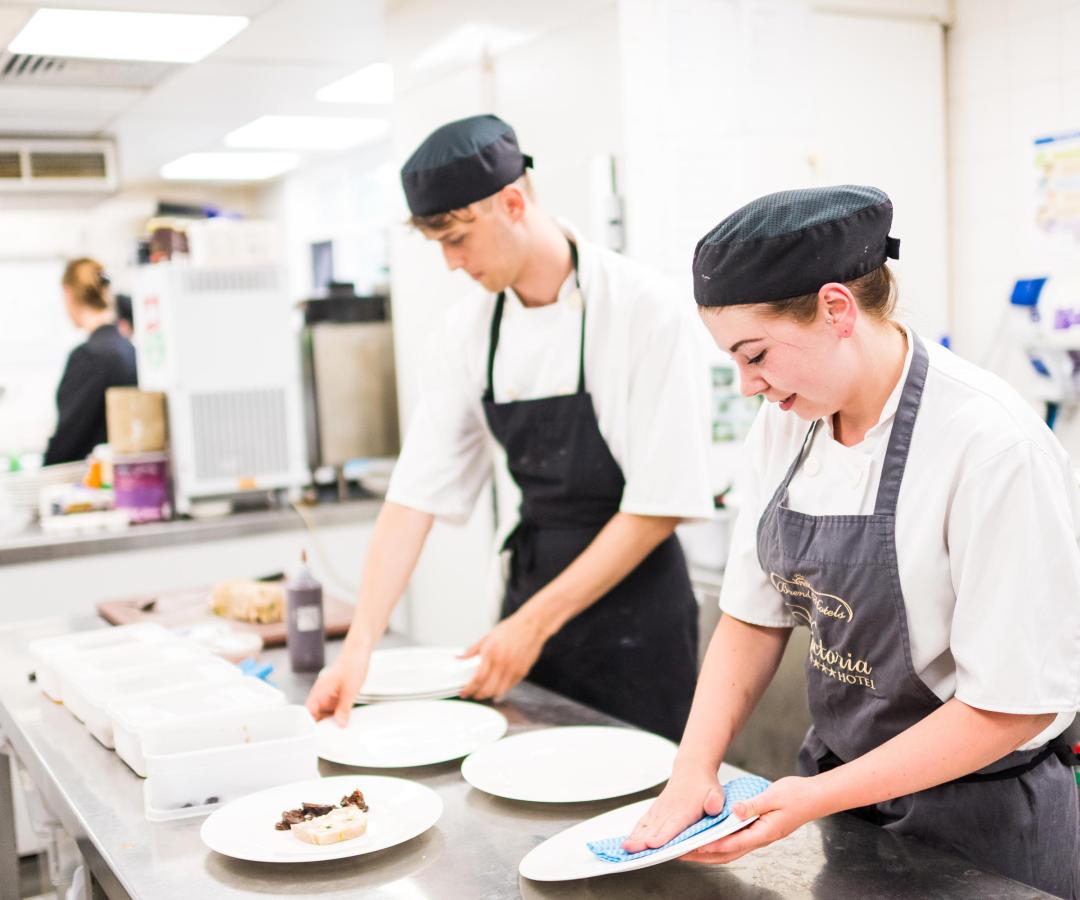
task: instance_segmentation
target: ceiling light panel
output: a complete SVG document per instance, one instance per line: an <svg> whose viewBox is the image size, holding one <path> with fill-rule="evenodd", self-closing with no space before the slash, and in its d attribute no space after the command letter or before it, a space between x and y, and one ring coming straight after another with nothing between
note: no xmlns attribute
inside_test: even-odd
<svg viewBox="0 0 1080 900"><path fill-rule="evenodd" d="M187 154L163 166L160 175L167 180L208 181L222 181L241 182L265 180L276 176L295 167L300 159L296 153L249 153L207 152Z"/></svg>
<svg viewBox="0 0 1080 900"><path fill-rule="evenodd" d="M393 99L393 76L391 66L387 63L375 63L361 69L320 89L315 96L318 101L333 103L379 104L390 104Z"/></svg>
<svg viewBox="0 0 1080 900"><path fill-rule="evenodd" d="M234 147L272 149L339 150L376 140L389 134L389 123L385 119L271 115L261 117L225 135L225 146Z"/></svg>
<svg viewBox="0 0 1080 900"><path fill-rule="evenodd" d="M247 26L247 17L43 8L36 12L7 47L13 53L66 57L190 63L200 61Z"/></svg>

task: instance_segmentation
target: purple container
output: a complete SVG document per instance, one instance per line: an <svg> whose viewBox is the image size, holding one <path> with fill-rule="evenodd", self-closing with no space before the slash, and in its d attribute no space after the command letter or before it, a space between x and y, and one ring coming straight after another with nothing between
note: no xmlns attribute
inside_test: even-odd
<svg viewBox="0 0 1080 900"><path fill-rule="evenodd" d="M115 508L128 510L132 523L163 521L171 518L172 508L170 493L168 457L166 453L143 453L145 454L118 455L113 458L113 487Z"/></svg>

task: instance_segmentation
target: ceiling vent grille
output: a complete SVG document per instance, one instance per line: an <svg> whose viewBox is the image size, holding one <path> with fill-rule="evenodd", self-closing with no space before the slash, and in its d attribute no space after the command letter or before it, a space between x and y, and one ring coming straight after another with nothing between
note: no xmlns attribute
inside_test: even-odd
<svg viewBox="0 0 1080 900"><path fill-rule="evenodd" d="M12 139L0 140L0 193L73 191L82 192L108 192L117 189L117 177L114 144L106 140Z"/></svg>
<svg viewBox="0 0 1080 900"><path fill-rule="evenodd" d="M102 179L106 177L108 167L105 153L100 151L74 152L31 151L29 155L30 167L30 175L32 179L74 178L85 179Z"/></svg>
<svg viewBox="0 0 1080 900"><path fill-rule="evenodd" d="M152 88L180 66L173 63L73 58L11 53L0 49L0 85L101 87Z"/></svg>

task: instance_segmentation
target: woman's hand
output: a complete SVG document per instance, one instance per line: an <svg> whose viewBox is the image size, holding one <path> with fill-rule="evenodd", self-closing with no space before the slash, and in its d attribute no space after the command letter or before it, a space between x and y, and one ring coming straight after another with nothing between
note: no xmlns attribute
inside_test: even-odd
<svg viewBox="0 0 1080 900"><path fill-rule="evenodd" d="M317 721L332 715L337 723L343 727L347 725L352 707L366 676L370 657L366 652L344 649L341 654L312 687L305 704L307 709Z"/></svg>
<svg viewBox="0 0 1080 900"><path fill-rule="evenodd" d="M731 862L751 851L767 845L785 837L804 824L821 816L824 812L813 778L785 777L775 782L759 795L734 805L733 813L743 819L758 817L750 826L690 852L681 859L708 864L723 864Z"/></svg>
<svg viewBox="0 0 1080 900"><path fill-rule="evenodd" d="M628 838L623 842L623 848L631 853L662 846L689 826L706 815L717 815L724 807L724 794L714 768L696 767L680 771L678 763L664 790L635 826Z"/></svg>
<svg viewBox="0 0 1080 900"><path fill-rule="evenodd" d="M498 623L486 636L465 651L463 658L481 656L481 664L471 680L460 692L460 696L479 700L491 698L500 699L522 680L527 675L539 656L547 637L542 628L530 617L519 611Z"/></svg>

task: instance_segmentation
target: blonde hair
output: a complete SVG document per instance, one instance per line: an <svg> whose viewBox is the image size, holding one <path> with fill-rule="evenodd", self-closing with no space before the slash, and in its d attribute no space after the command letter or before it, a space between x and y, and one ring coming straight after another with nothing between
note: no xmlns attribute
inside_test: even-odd
<svg viewBox="0 0 1080 900"><path fill-rule="evenodd" d="M75 303L93 310L102 311L112 307L112 299L108 288L110 283L101 264L91 258L83 257L71 261L66 265L61 284L69 290Z"/></svg>
<svg viewBox="0 0 1080 900"><path fill-rule="evenodd" d="M877 321L891 322L898 298L898 291L895 276L885 263L881 266L853 280L845 282L845 286L851 291L861 311ZM815 320L818 309L818 292L753 304L762 314L775 318L785 318L800 324L807 324ZM725 306L706 308L711 311L721 311Z"/></svg>

